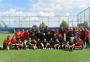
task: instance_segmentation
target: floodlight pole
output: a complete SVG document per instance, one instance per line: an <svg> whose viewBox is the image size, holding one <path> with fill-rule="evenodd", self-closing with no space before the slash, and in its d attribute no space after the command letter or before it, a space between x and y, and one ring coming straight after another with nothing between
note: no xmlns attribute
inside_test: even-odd
<svg viewBox="0 0 90 62"><path fill-rule="evenodd" d="M9 28L10 26L10 17L12 16L8 16L9 18ZM5 15L5 17L6 17L6 16Z"/></svg>
<svg viewBox="0 0 90 62"><path fill-rule="evenodd" d="M29 17L29 29L30 27L30 15Z"/></svg>
<svg viewBox="0 0 90 62"><path fill-rule="evenodd" d="M49 25L49 16L47 17L48 19L48 27Z"/></svg>
<svg viewBox="0 0 90 62"><path fill-rule="evenodd" d="M20 19L20 15L19 18L19 27L21 27Z"/></svg>
<svg viewBox="0 0 90 62"><path fill-rule="evenodd" d="M69 16L67 16L68 18L68 26L69 24ZM70 27L69 25L68 27Z"/></svg>
<svg viewBox="0 0 90 62"><path fill-rule="evenodd" d="M79 15L77 15L77 28L78 26L80 21L79 20Z"/></svg>
<svg viewBox="0 0 90 62"><path fill-rule="evenodd" d="M89 8L89 27L90 25L90 6Z"/></svg>
<svg viewBox="0 0 90 62"><path fill-rule="evenodd" d="M84 23L86 21L85 18L86 18L85 15L85 10L84 13Z"/></svg>

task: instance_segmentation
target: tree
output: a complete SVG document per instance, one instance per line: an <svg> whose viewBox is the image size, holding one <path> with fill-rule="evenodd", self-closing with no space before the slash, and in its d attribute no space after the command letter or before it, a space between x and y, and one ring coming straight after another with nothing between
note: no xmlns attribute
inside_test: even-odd
<svg viewBox="0 0 90 62"><path fill-rule="evenodd" d="M69 26L67 22L63 20L60 25L60 27L65 28L67 28Z"/></svg>
<svg viewBox="0 0 90 62"><path fill-rule="evenodd" d="M87 23L86 21L77 25L80 27L88 28L88 22Z"/></svg>
<svg viewBox="0 0 90 62"><path fill-rule="evenodd" d="M43 30L47 27L45 23L43 22L39 25L39 29Z"/></svg>

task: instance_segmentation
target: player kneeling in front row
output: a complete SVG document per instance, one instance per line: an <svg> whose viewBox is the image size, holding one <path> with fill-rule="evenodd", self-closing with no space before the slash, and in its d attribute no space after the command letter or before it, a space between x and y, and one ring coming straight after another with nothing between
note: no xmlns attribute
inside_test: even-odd
<svg viewBox="0 0 90 62"><path fill-rule="evenodd" d="M17 42L17 47L18 49L22 49L23 47L23 43L20 38Z"/></svg>
<svg viewBox="0 0 90 62"><path fill-rule="evenodd" d="M59 43L59 39L55 38L54 47L54 49L59 49L60 47Z"/></svg>
<svg viewBox="0 0 90 62"><path fill-rule="evenodd" d="M82 49L82 39L81 41L80 37L77 37L76 41L75 39L75 49L78 50Z"/></svg>
<svg viewBox="0 0 90 62"><path fill-rule="evenodd" d="M14 36L13 36L11 40L10 47L10 49L14 48L15 49L19 49L23 48L23 44L21 40L22 39L18 39L18 42Z"/></svg>
<svg viewBox="0 0 90 62"><path fill-rule="evenodd" d="M5 49L9 50L11 48L9 48L11 43L10 36L6 36L8 37L4 40L3 45L3 49Z"/></svg>
<svg viewBox="0 0 90 62"><path fill-rule="evenodd" d="M32 49L36 49L37 47L37 42L34 38L31 42L30 47Z"/></svg>
<svg viewBox="0 0 90 62"><path fill-rule="evenodd" d="M17 41L15 37L13 36L11 40L10 49L15 48L13 49L17 49Z"/></svg>
<svg viewBox="0 0 90 62"><path fill-rule="evenodd" d="M72 51L74 49L75 43L75 39L72 35L72 37L70 37L70 40L68 44L67 45L69 49L69 51Z"/></svg>
<svg viewBox="0 0 90 62"><path fill-rule="evenodd" d="M47 41L44 37L44 41L43 44L44 48L43 49L51 48L50 47L50 43L48 39Z"/></svg>

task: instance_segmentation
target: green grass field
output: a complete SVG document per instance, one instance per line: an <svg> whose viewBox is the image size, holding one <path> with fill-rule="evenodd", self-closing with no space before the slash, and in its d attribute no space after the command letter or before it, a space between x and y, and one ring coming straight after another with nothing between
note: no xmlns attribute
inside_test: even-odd
<svg viewBox="0 0 90 62"><path fill-rule="evenodd" d="M90 49L82 49L84 50L80 50L76 51L76 50L72 52L60 50L8 50L10 51L4 50L2 51L1 49L0 54L0 62L90 62ZM9 35L7 34L0 34L0 46L2 46L2 42L5 36Z"/></svg>

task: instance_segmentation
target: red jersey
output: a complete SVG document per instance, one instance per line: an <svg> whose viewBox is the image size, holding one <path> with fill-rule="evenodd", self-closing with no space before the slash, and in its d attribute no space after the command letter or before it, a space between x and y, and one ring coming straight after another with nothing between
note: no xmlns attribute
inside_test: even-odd
<svg viewBox="0 0 90 62"><path fill-rule="evenodd" d="M60 37L60 33L59 30L56 30L54 33L55 37L58 38Z"/></svg>
<svg viewBox="0 0 90 62"><path fill-rule="evenodd" d="M20 38L21 34L21 32L20 31L16 31L15 33L15 37L18 38Z"/></svg>
<svg viewBox="0 0 90 62"><path fill-rule="evenodd" d="M89 39L90 37L90 30L89 32Z"/></svg>
<svg viewBox="0 0 90 62"><path fill-rule="evenodd" d="M10 45L11 41L10 39L5 39L3 43L3 45L7 46Z"/></svg>
<svg viewBox="0 0 90 62"><path fill-rule="evenodd" d="M79 45L77 46L82 45L82 40L81 39L77 39L76 41L76 45Z"/></svg>
<svg viewBox="0 0 90 62"><path fill-rule="evenodd" d="M11 44L16 44L17 43L16 39L12 38L11 40Z"/></svg>
<svg viewBox="0 0 90 62"><path fill-rule="evenodd" d="M24 33L26 32L22 31L21 30L20 38L23 38L24 40Z"/></svg>
<svg viewBox="0 0 90 62"><path fill-rule="evenodd" d="M86 31L85 33L85 37L88 38L89 38L89 31Z"/></svg>
<svg viewBox="0 0 90 62"><path fill-rule="evenodd" d="M81 31L78 31L78 36L81 40Z"/></svg>
<svg viewBox="0 0 90 62"><path fill-rule="evenodd" d="M60 34L61 33L55 33L55 37L58 38L59 38Z"/></svg>
<svg viewBox="0 0 90 62"><path fill-rule="evenodd" d="M30 32L25 32L24 34L24 38L27 39L29 39L30 38L29 33Z"/></svg>

